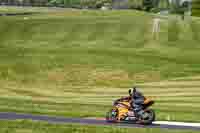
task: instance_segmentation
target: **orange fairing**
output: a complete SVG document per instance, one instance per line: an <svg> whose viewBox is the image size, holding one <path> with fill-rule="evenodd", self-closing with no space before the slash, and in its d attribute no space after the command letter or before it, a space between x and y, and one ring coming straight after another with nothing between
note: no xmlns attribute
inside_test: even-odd
<svg viewBox="0 0 200 133"><path fill-rule="evenodd" d="M130 106L131 106L129 102L121 102L117 105L118 113L118 120L120 120L124 118L125 116L129 111Z"/></svg>
<svg viewBox="0 0 200 133"><path fill-rule="evenodd" d="M144 104L147 104L151 102L152 100L150 98L146 98L145 96Z"/></svg>

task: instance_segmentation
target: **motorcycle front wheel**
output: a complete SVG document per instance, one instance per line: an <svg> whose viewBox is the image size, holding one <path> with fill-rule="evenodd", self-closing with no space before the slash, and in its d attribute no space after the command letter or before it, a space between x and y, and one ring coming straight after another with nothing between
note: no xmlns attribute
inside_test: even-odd
<svg viewBox="0 0 200 133"><path fill-rule="evenodd" d="M145 119L140 118L140 120L138 122L139 124L148 125L152 124L153 121L155 121L156 115L155 116L155 111L151 109L144 110L146 111L144 112L148 113L148 117Z"/></svg>

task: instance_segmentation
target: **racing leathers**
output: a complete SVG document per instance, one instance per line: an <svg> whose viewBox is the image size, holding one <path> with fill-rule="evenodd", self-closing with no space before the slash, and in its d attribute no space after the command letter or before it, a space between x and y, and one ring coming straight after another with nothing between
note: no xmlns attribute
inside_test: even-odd
<svg viewBox="0 0 200 133"><path fill-rule="evenodd" d="M132 99L133 99L131 104L133 109L134 109L134 112L138 115L144 119L148 117L148 114L146 113L145 112L142 107L143 107L143 104L145 100L145 98L142 93L135 88L133 90Z"/></svg>

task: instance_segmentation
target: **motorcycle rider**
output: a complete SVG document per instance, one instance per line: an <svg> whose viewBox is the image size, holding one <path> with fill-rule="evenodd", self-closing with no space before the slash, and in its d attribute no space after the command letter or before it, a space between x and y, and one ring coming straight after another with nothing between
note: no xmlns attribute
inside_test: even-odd
<svg viewBox="0 0 200 133"><path fill-rule="evenodd" d="M148 114L144 111L142 107L145 100L145 98L143 94L139 91L138 92L138 88L134 87L133 90L132 95L132 99L133 99L131 103L131 105L135 113L143 119L146 119L148 116Z"/></svg>
<svg viewBox="0 0 200 133"><path fill-rule="evenodd" d="M129 91L129 96L120 98L121 99L117 99L114 103L114 105L118 103L119 102L125 101L130 102L131 106L131 107L133 110L135 114L144 119L145 119L149 116L148 115L142 108L143 104L142 106L143 102L144 104L145 98L141 92L137 90L139 89L135 87L133 87L133 89L132 94L130 89Z"/></svg>

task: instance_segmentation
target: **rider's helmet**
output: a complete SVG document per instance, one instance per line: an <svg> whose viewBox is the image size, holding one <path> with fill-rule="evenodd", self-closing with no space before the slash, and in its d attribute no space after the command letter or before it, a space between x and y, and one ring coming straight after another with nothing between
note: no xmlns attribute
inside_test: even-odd
<svg viewBox="0 0 200 133"><path fill-rule="evenodd" d="M134 98L143 97L143 95L140 91L139 92L137 87L133 87L133 93L132 91L133 95L132 93L133 97Z"/></svg>
<svg viewBox="0 0 200 133"><path fill-rule="evenodd" d="M134 96L137 91L137 89L134 85L133 89L132 93L133 93Z"/></svg>

